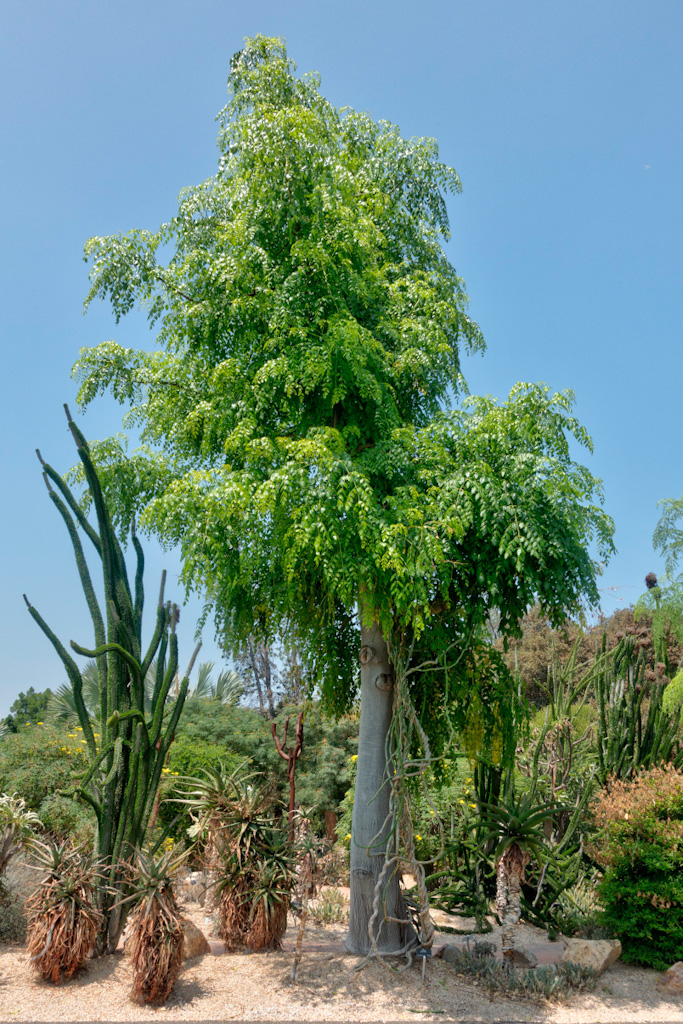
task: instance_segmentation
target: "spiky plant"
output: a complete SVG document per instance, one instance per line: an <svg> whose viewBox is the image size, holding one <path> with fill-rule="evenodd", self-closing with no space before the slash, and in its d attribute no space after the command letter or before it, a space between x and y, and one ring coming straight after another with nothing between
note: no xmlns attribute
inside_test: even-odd
<svg viewBox="0 0 683 1024"><path fill-rule="evenodd" d="M186 858L186 854L174 857L170 850L159 857L150 856L138 851L129 871L134 892L125 900L135 906L130 922L130 938L133 973L132 1000L138 1003L163 1003L168 997L178 976L183 957L184 934L181 916L173 889L175 877L181 864Z"/></svg>
<svg viewBox="0 0 683 1024"><path fill-rule="evenodd" d="M496 806L489 805L486 809L487 834L483 843L495 842L494 856L497 866L497 887L496 906L502 921L502 948L504 956L509 958L513 955L515 937L521 914L521 887L526 867L532 856L542 865L547 852L547 842L543 827L545 822L551 820L559 809L555 803L539 803L532 791L518 798L513 793Z"/></svg>
<svg viewBox="0 0 683 1024"><path fill-rule="evenodd" d="M3 877L12 858L22 850L35 850L39 847L35 829L41 828L41 821L35 812L27 808L25 801L16 794L1 794L0 799L0 901L5 895Z"/></svg>
<svg viewBox="0 0 683 1024"><path fill-rule="evenodd" d="M287 828L276 819L273 795L257 773L251 772L246 761L228 774L221 765L204 771L201 776L179 780L179 802L188 805L195 820L191 835L197 843L203 843L212 863L221 872L218 886L221 936L229 950L246 945L251 950L278 948L285 930L289 901L295 881L294 861Z"/></svg>
<svg viewBox="0 0 683 1024"><path fill-rule="evenodd" d="M104 914L98 951L114 951L125 922L125 906L121 899L127 892L120 865L143 845L168 751L173 739L189 685L189 677L198 649L193 654L170 712L167 703L178 670L177 607L164 600L165 572L162 577L155 628L147 653L142 646L143 588L144 555L133 526L131 540L138 560L132 588L121 545L118 539L90 448L65 406L69 427L77 448L86 494L96 513L97 529L91 524L63 478L39 456L50 497L66 525L74 551L78 571L92 621L94 642L91 649L70 642L75 653L95 659L99 676L99 737L93 728L94 717L87 708L82 671L36 609L24 595L30 614L54 647L69 677L75 710L86 742L90 764L71 794L91 805L97 821L96 854L105 872L98 887L98 905ZM90 540L102 565L104 605L100 607L81 540L82 533ZM151 698L144 685L154 659L156 664Z"/></svg>
<svg viewBox="0 0 683 1024"><path fill-rule="evenodd" d="M56 984L71 977L85 962L94 949L97 936L103 917L95 902L100 870L92 856L64 841L58 844L50 844L35 852L40 866L44 873L39 885L26 902L28 925L28 950L30 961L43 978Z"/></svg>

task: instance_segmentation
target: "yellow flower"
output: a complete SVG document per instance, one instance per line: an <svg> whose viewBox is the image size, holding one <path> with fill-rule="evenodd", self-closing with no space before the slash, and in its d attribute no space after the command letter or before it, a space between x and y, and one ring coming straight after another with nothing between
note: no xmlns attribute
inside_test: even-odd
<svg viewBox="0 0 683 1024"><path fill-rule="evenodd" d="M162 769L162 773L169 773L170 771L170 769L166 767L163 767Z"/></svg>
<svg viewBox="0 0 683 1024"><path fill-rule="evenodd" d="M345 838L346 840L350 840L351 838L351 834L347 834Z"/></svg>
<svg viewBox="0 0 683 1024"><path fill-rule="evenodd" d="M473 779L471 778L465 779L466 783L472 783Z"/></svg>
<svg viewBox="0 0 683 1024"><path fill-rule="evenodd" d="M353 754L350 759L353 761L355 761L358 759L358 755L357 754Z"/></svg>
<svg viewBox="0 0 683 1024"><path fill-rule="evenodd" d="M37 725L42 725L45 723L41 722L37 722Z"/></svg>
<svg viewBox="0 0 683 1024"><path fill-rule="evenodd" d="M422 841L422 837L418 834L416 834L415 837L416 840L421 841Z"/></svg>
<svg viewBox="0 0 683 1024"><path fill-rule="evenodd" d="M178 776L179 774L179 773L174 771L170 773L174 776Z"/></svg>
<svg viewBox="0 0 683 1024"><path fill-rule="evenodd" d="M437 812L433 811L435 810L430 808L429 813L433 815Z"/></svg>
<svg viewBox="0 0 683 1024"><path fill-rule="evenodd" d="M458 802L461 804L465 804L465 800L461 799L460 798Z"/></svg>
<svg viewBox="0 0 683 1024"><path fill-rule="evenodd" d="M76 726L74 727L76 731L83 731L81 726Z"/></svg>
<svg viewBox="0 0 683 1024"><path fill-rule="evenodd" d="M474 809L476 809L476 804L474 803L470 803L469 806Z"/></svg>

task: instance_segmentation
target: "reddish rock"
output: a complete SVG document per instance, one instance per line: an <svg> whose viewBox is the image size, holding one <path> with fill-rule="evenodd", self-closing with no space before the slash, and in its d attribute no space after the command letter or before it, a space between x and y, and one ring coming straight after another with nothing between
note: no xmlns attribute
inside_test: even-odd
<svg viewBox="0 0 683 1024"><path fill-rule="evenodd" d="M183 917L181 921L184 933L183 956L183 960L185 960L208 953L210 949L208 941L202 931L188 919Z"/></svg>
<svg viewBox="0 0 683 1024"><path fill-rule="evenodd" d="M683 996L683 961L679 961L674 964L658 979L657 986L661 992L670 995Z"/></svg>

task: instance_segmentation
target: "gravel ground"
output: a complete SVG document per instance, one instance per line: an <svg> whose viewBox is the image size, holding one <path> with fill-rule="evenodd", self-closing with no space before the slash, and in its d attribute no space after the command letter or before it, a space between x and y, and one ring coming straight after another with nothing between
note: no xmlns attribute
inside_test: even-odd
<svg viewBox="0 0 683 1024"><path fill-rule="evenodd" d="M290 983L292 952L286 951L265 954L205 956L186 962L172 996L162 1008L139 1007L130 1001L131 969L128 957L121 953L93 960L82 974L59 987L37 980L22 946L0 946L0 1021L186 1021L203 1020L352 1021L445 1020L493 1022L539 1021L555 1024L589 1024L664 1022L683 1022L683 1001L661 997L656 988L657 972L616 964L602 975L594 992L577 996L562 1004L536 1004L505 998L490 999L471 982L458 977L450 965L438 959L428 962L424 985L418 965L399 975L374 962L357 971L360 959L342 953L343 925L307 929L306 946L314 947L305 953L297 984ZM201 927L204 913L197 907L186 908ZM287 932L287 943L294 941L294 928ZM449 942L448 935L439 935L436 942Z"/></svg>

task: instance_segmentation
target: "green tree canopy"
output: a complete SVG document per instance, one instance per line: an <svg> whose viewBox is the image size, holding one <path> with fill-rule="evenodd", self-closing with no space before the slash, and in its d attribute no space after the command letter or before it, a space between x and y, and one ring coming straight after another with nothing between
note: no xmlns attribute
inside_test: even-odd
<svg viewBox="0 0 683 1024"><path fill-rule="evenodd" d="M216 176L182 193L177 216L157 230L89 240L92 285L88 300L108 298L118 319L139 303L159 329L154 353L123 349L111 341L82 352L76 367L83 406L106 389L130 408L125 422L142 430L143 447L126 458L121 437L99 444L96 456L116 498L119 523L125 527L134 516L168 543L182 545L185 584L210 596L226 641L239 644L250 634L270 639L285 620L295 632L328 702L341 711L355 695L358 592L385 629L423 632L425 650L473 634L492 607L500 610L502 631L512 630L535 597L554 622L597 596L588 544L595 539L603 556L611 551L611 521L601 512L599 483L570 457L569 437L590 448L590 439L571 414L571 395L519 384L503 406L490 399L468 399L457 411L443 411L462 386L459 351L483 349L480 330L468 316L463 284L441 248L449 228L444 195L461 189L456 173L441 162L433 139L402 139L396 126L332 106L320 95L318 76L297 77L281 41L256 37L231 61L230 102L220 116L220 167Z"/></svg>
<svg viewBox="0 0 683 1024"><path fill-rule="evenodd" d="M52 692L49 688L43 691L35 691L31 685L26 692L21 692L10 707L10 715L19 727L29 724L33 725L46 716L48 705Z"/></svg>

